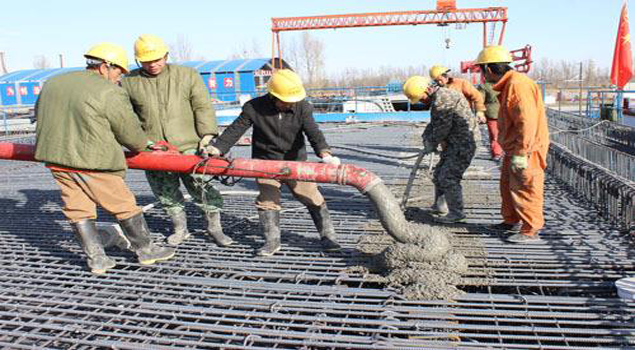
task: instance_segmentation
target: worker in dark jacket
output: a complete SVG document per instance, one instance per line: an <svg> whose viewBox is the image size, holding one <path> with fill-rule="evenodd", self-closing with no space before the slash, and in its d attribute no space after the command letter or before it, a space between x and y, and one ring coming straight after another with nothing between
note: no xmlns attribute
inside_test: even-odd
<svg viewBox="0 0 635 350"><path fill-rule="evenodd" d="M121 47L107 43L100 43L86 52L87 67L85 71L72 72L51 78L45 83L36 105L37 128L35 158L46 163L61 190L61 196L64 203L63 212L70 222L88 258L88 265L93 273L103 273L116 265L105 253L104 248L112 244L122 247L130 245L137 255L140 263L149 264L172 257L175 251L171 248L164 248L153 244L141 209L136 203L135 198L124 182L126 166L122 145L133 151L145 150L149 141L135 116L125 91L117 86L122 72L127 72L127 55ZM97 204L101 206L116 217L122 227L124 236L118 237L107 237L105 231L98 231L95 224Z"/></svg>
<svg viewBox="0 0 635 350"><path fill-rule="evenodd" d="M144 34L135 41L135 57L140 62L142 67L134 70L123 79L122 85L130 95L130 99L148 137L154 142L165 141L177 147L181 153L190 155L203 152L212 138L218 134L217 121L208 90L197 71L191 68L167 63L168 49L163 40L155 36ZM167 240L170 245L178 245L190 236L184 205L184 197L180 190L181 181L191 196L194 203L204 214L208 222L207 232L219 246L228 246L234 241L223 233L220 218L223 201L219 191L211 184L212 176L197 174L187 174L159 171L146 171L146 176L152 190L173 222L174 232Z"/></svg>
<svg viewBox="0 0 635 350"><path fill-rule="evenodd" d="M439 162L435 168L433 176L433 182L435 186L435 199L441 196L445 197L449 211L446 215L438 216L436 220L443 223L457 223L465 221L463 198L461 182L463 175L468 168L475 154L480 135L477 117L472 114L468 102L460 92L447 87L431 86L431 81L427 77L413 76L406 81L403 88L405 95L409 98L411 103L422 101L431 105L431 119L422 136L424 144L423 152L430 153L435 152L441 143L445 144L441 153Z"/></svg>
<svg viewBox="0 0 635 350"><path fill-rule="evenodd" d="M339 158L332 156L328 145L312 116L312 105L305 100L306 93L298 75L291 70L283 69L275 72L268 83L268 94L251 100L244 105L241 114L208 149L210 155L215 156L227 153L230 149L249 128L253 126L252 145L252 157L257 159L297 161L307 161L305 134L316 154L327 164L339 165ZM339 250L340 246L337 242L333 225L324 199L315 183L288 180L282 181L271 179L258 179L259 195L256 200L261 225L263 226L266 244L256 253L261 256L271 256L280 249L280 192L281 182L286 185L297 199L307 207L320 235L323 248L328 251Z"/></svg>

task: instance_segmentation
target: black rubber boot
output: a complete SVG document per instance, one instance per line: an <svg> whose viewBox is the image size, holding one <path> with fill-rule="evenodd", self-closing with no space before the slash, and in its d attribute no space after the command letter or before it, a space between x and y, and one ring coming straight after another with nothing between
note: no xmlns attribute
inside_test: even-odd
<svg viewBox="0 0 635 350"><path fill-rule="evenodd" d="M435 200L433 205L430 210L431 215L432 214L445 215L448 213L448 207L445 196L435 185Z"/></svg>
<svg viewBox="0 0 635 350"><path fill-rule="evenodd" d="M136 254L140 263L145 265L149 265L159 261L167 260L174 256L175 252L174 248L163 247L156 245L152 242L147 224L142 212L138 214L128 219L119 221L125 235L131 243L131 248Z"/></svg>
<svg viewBox="0 0 635 350"><path fill-rule="evenodd" d="M107 270L116 266L115 261L111 259L106 255L94 220L88 219L72 224L76 237L80 243L87 257L87 263L92 273L99 274L104 274Z"/></svg>
<svg viewBox="0 0 635 350"><path fill-rule="evenodd" d="M341 249L341 247L337 240L333 225L326 203L324 203L320 206L307 206L308 209L314 223L321 237L321 244L324 250L329 251L336 251Z"/></svg>
<svg viewBox="0 0 635 350"><path fill-rule="evenodd" d="M448 191L444 193L447 203L449 210L448 214L444 216L440 216L434 219L442 223L452 224L457 223L462 223L466 221L466 216L464 213L464 206L463 201L462 190L459 186L459 188L452 191Z"/></svg>
<svg viewBox="0 0 635 350"><path fill-rule="evenodd" d="M131 244L124 234L121 228L118 224L101 224L97 226L100 241L104 249L107 249L112 247L116 247L122 250L128 250L131 248Z"/></svg>
<svg viewBox="0 0 635 350"><path fill-rule="evenodd" d="M281 249L280 232L280 210L259 210L258 213L260 221L266 241L263 247L262 247L257 251L257 255L262 256L271 256Z"/></svg>
<svg viewBox="0 0 635 350"><path fill-rule="evenodd" d="M190 237L190 234L187 228L187 221L186 212L183 210L175 213L170 213L169 215L173 223L174 233L167 237L167 242L169 245L176 246L180 244Z"/></svg>
<svg viewBox="0 0 635 350"><path fill-rule="evenodd" d="M207 232L214 240L218 246L222 247L226 247L232 244L233 240L229 237L223 233L220 217L220 211L214 211L212 212L207 212L206 216L208 223Z"/></svg>

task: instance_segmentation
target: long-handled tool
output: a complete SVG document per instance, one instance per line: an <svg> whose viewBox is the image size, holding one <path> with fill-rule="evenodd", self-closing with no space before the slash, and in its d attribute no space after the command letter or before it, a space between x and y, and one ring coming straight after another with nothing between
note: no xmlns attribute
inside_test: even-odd
<svg viewBox="0 0 635 350"><path fill-rule="evenodd" d="M429 153L422 149L419 154L412 169L402 200L401 205L402 210L405 210L410 194L411 189L415 178L421 163L424 157L428 154L430 154L430 169L432 165L432 154L434 153Z"/></svg>

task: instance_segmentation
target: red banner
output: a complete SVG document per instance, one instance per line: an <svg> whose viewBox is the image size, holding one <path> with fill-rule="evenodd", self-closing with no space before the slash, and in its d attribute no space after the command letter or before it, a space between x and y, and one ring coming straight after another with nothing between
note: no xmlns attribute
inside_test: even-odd
<svg viewBox="0 0 635 350"><path fill-rule="evenodd" d="M629 82L633 74L633 65L630 38L630 34L626 4L626 2L624 2L621 13L617 36L611 72L611 83L617 86L618 89L623 89L624 85Z"/></svg>

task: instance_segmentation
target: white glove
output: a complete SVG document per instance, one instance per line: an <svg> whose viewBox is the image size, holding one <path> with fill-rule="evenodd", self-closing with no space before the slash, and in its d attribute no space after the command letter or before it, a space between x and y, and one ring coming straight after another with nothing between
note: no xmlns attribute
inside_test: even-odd
<svg viewBox="0 0 635 350"><path fill-rule="evenodd" d="M488 121L487 120L484 112L482 111L475 112L478 119L479 123L484 124Z"/></svg>
<svg viewBox="0 0 635 350"><path fill-rule="evenodd" d="M322 156L321 162L327 164L339 166L341 163L340 159L338 157L329 155L328 154L323 157Z"/></svg>
<svg viewBox="0 0 635 350"><path fill-rule="evenodd" d="M222 154L220 150L214 146L210 145L206 146L208 147L205 147L203 152L202 153L204 157L210 157L208 156L214 157L219 156Z"/></svg>
<svg viewBox="0 0 635 350"><path fill-rule="evenodd" d="M206 135L202 137L202 138L199 142L198 146L198 150L201 154L205 153L205 149L214 137L213 135Z"/></svg>

